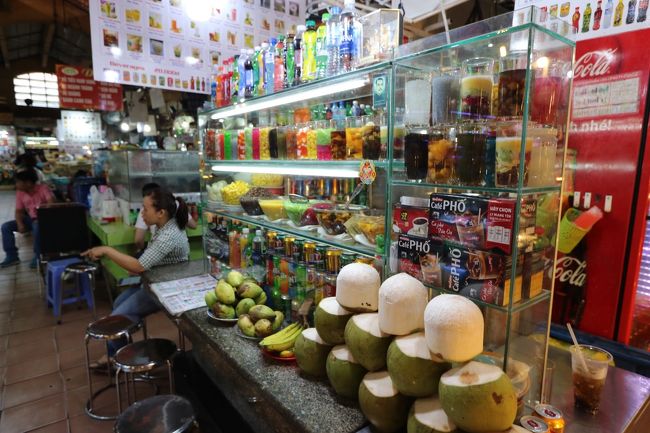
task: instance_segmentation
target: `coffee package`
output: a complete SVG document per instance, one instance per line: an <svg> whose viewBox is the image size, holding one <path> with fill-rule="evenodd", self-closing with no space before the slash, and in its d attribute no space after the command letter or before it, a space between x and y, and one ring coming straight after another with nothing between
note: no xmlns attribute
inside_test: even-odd
<svg viewBox="0 0 650 433"><path fill-rule="evenodd" d="M443 252L443 243L415 236L405 235L400 235L398 241L399 271L407 273L427 285L435 288L442 287L442 282L441 263Z"/></svg>

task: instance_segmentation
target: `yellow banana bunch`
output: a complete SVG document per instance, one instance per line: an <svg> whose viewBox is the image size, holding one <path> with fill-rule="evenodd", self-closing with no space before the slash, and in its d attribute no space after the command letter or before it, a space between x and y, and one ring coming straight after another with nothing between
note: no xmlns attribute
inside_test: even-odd
<svg viewBox="0 0 650 433"><path fill-rule="evenodd" d="M259 342L259 345L270 351L281 352L292 348L296 339L302 333L303 327L298 323L293 323L280 331L265 338Z"/></svg>

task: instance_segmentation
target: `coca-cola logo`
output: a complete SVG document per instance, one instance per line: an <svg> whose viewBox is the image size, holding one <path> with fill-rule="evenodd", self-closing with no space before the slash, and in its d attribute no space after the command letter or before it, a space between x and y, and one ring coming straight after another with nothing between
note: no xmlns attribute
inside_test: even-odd
<svg viewBox="0 0 650 433"><path fill-rule="evenodd" d="M586 53L576 60L574 68L574 78L592 78L605 75L616 71L620 58L617 54L618 48L607 48L609 49L592 51Z"/></svg>
<svg viewBox="0 0 650 433"><path fill-rule="evenodd" d="M557 282L562 283L568 283L577 287L584 287L587 275L586 272L587 262L570 256L565 256L558 259L555 267L554 276Z"/></svg>

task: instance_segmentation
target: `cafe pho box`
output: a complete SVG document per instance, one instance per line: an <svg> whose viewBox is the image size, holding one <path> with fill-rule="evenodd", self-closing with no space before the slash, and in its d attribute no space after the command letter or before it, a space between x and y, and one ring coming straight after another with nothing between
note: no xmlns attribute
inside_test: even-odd
<svg viewBox="0 0 650 433"><path fill-rule="evenodd" d="M406 273L421 281L428 286L438 288L442 287L442 276L441 263L443 252L443 245L441 242L410 235L399 235L398 242L398 249L399 271Z"/></svg>

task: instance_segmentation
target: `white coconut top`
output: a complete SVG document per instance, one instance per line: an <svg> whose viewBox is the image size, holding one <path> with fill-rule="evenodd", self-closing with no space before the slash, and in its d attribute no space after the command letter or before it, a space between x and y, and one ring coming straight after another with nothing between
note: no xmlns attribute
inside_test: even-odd
<svg viewBox="0 0 650 433"><path fill-rule="evenodd" d="M382 332L380 328L378 323L379 317L378 313L367 313L355 315L351 318L354 322L357 327L362 330L376 337L384 338L385 337L389 337L389 334Z"/></svg>
<svg viewBox="0 0 650 433"><path fill-rule="evenodd" d="M483 325L483 316L479 308L470 300L460 295L442 294L433 298L426 307L424 317L425 323L435 319L438 327L459 328L464 328L468 326L479 322Z"/></svg>
<svg viewBox="0 0 650 433"><path fill-rule="evenodd" d="M411 358L419 358L429 360L431 359L438 360L433 358L426 343L424 332L417 332L409 335L396 337L395 342L402 353Z"/></svg>
<svg viewBox="0 0 650 433"><path fill-rule="evenodd" d="M369 265L355 262L344 266L339 272L337 278L336 298L340 305L350 309L365 311L376 311L378 307L378 293L381 283L381 279L379 274L375 268Z"/></svg>
<svg viewBox="0 0 650 433"><path fill-rule="evenodd" d="M330 351L336 359L356 364L358 363L346 345L337 345Z"/></svg>
<svg viewBox="0 0 650 433"><path fill-rule="evenodd" d="M364 384L371 394L377 397L384 398L392 397L398 394L398 390L394 386L392 380L387 371L381 371L377 372L370 372L365 375L363 379Z"/></svg>
<svg viewBox="0 0 650 433"><path fill-rule="evenodd" d="M436 397L416 399L414 405L414 416L420 423L433 429L440 432L450 432L455 430L456 426L447 416L441 406L440 400Z"/></svg>
<svg viewBox="0 0 650 433"><path fill-rule="evenodd" d="M331 344L326 343L320 336L317 331L316 328L308 328L304 330L303 329L302 334L304 338L312 341L319 344L328 346Z"/></svg>
<svg viewBox="0 0 650 433"><path fill-rule="evenodd" d="M424 310L427 304L428 298L428 291L420 281L405 273L400 273L389 278L384 281L379 290L379 322L381 330L392 335L406 335L424 327Z"/></svg>
<svg viewBox="0 0 650 433"><path fill-rule="evenodd" d="M461 367L452 369L444 373L441 377L441 382L448 386L463 387L486 384L497 380L505 373L498 367L493 365L472 361L471 361Z"/></svg>
<svg viewBox="0 0 650 433"><path fill-rule="evenodd" d="M351 315L354 314L343 307L337 302L336 297L328 297L323 299L322 299L318 305L318 307L322 309L329 314L339 316Z"/></svg>

